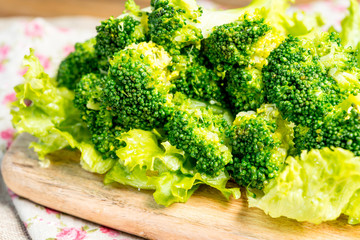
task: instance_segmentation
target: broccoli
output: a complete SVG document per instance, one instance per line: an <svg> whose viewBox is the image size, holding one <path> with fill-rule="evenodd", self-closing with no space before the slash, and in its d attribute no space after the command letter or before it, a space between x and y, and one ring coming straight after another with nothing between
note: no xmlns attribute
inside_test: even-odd
<svg viewBox="0 0 360 240"><path fill-rule="evenodd" d="M171 58L163 48L153 43L142 43L131 45L115 54L110 61L109 73L106 77L93 74L84 76L78 85L76 92L75 104L82 112L82 116L93 136L92 140L97 150L102 153L104 158L109 157L116 158L115 150L123 145L118 139L123 131L133 129L152 130L158 128L164 128L170 143L185 151L194 160L199 171L210 175L217 175L225 169L225 165L231 161L231 152L224 142L226 142L224 132L228 124L223 117L225 110L219 107L209 105L200 101L192 100L180 93L170 94L171 90L174 86L171 81L175 74L168 71Z"/></svg>
<svg viewBox="0 0 360 240"><path fill-rule="evenodd" d="M103 76L96 74L85 75L78 84L75 93L74 105L81 111L83 120L85 121L92 136L92 141L99 152L102 153L104 158L116 158L115 151L124 144L118 139L122 133L133 128L148 130L162 127L165 123L168 114L166 105L171 99L171 95L168 94L172 85L170 82L171 76L167 69L171 59L167 53L160 47L153 43L141 43L131 45L125 49L115 54L110 61L109 71L107 76Z"/></svg>
<svg viewBox="0 0 360 240"><path fill-rule="evenodd" d="M103 21L102 21L100 25L96 27L97 34L96 37L96 43L94 47L97 55L100 59L107 60L111 58L115 53L134 43L138 43L143 42L148 40L147 31L147 12L144 10L140 10L139 6L137 6L133 0L128 0L125 5L126 10L130 11L130 13L123 14L117 18L111 17Z"/></svg>
<svg viewBox="0 0 360 240"><path fill-rule="evenodd" d="M97 55L101 58L106 59L110 58L117 52L124 49L125 47L134 43L138 43L146 41L145 31L141 22L130 15L127 15L121 18L115 18L111 17L106 20L101 22L101 25L96 27L97 32L96 39L96 43L94 47Z"/></svg>
<svg viewBox="0 0 360 240"><path fill-rule="evenodd" d="M212 66L207 63L207 59L202 55L200 50L201 42L203 38L199 24L198 18L202 15L202 8L198 6L194 0L184 0L180 1L166 0L151 0L152 11L149 15L149 33L152 41L164 47L167 52L171 55L173 61L170 67L172 71L179 75L172 80L175 87L172 92L181 92L191 98L208 101L214 101L225 104L225 95L221 88L222 80L214 70Z"/></svg>
<svg viewBox="0 0 360 240"><path fill-rule="evenodd" d="M269 181L277 176L283 165L288 153L292 147L293 127L290 123L282 119L281 114L274 105L264 105L256 111L258 112L251 111L247 112L240 112L237 116L232 126L226 131L226 135L229 139L229 143L232 148L233 160L226 168L237 183L242 186L261 190Z"/></svg>
<svg viewBox="0 0 360 240"><path fill-rule="evenodd" d="M242 111L256 110L258 108L265 102L265 95L262 72L255 68L250 68L244 69L239 67L231 70L227 75L226 90L229 96L229 100L231 104L232 108L232 112L235 114Z"/></svg>
<svg viewBox="0 0 360 240"><path fill-rule="evenodd" d="M57 81L60 86L64 86L71 90L75 89L76 85L80 80L82 76L91 73L99 73L100 65L97 58L95 53L94 46L96 42L95 38L91 39L82 43L75 43L75 51L69 54L61 63L58 70L57 77Z"/></svg>
<svg viewBox="0 0 360 240"><path fill-rule="evenodd" d="M356 156L360 156L360 111L359 106L353 106L347 111L338 109L335 111L329 114L321 121L315 124L311 128L302 126L300 125L295 128L295 147L299 155L302 150L321 149L327 147L333 148L340 147L352 151Z"/></svg>
<svg viewBox="0 0 360 240"><path fill-rule="evenodd" d="M246 13L236 21L216 27L209 36L203 43L204 49L204 53L215 66L216 70L220 72L225 72L225 80L226 90L234 114L243 111L255 110L265 103L265 94L263 81L263 77L261 72L263 67L267 62L267 58L272 50L278 46L283 39L283 36L276 33L257 12L250 16Z"/></svg>
<svg viewBox="0 0 360 240"><path fill-rule="evenodd" d="M108 110L113 111L117 115L120 122L128 129L135 128L145 130L150 130L163 127L170 110L167 106L171 99L170 91L173 86L171 83L172 76L168 69L171 59L168 53L161 47L155 44L143 42L139 44L134 44L119 52L114 55L110 62L108 77L103 90L103 100Z"/></svg>
<svg viewBox="0 0 360 240"><path fill-rule="evenodd" d="M210 101L215 101L225 107L230 106L237 111L255 109L263 103L264 93L254 102L251 96L263 93L263 89L255 89L253 84L249 89L232 90L238 88L240 79L234 79L238 74L229 74L230 82L227 94L225 87L227 80L224 78L227 70L240 67L245 68L254 67L261 71L262 66L266 63L266 59L272 49L280 43L280 38L264 21L263 15L270 18L269 10L272 4L262 1L256 1L248 8L220 11L209 11L198 6L194 0L183 0L179 1L167 0L151 0L152 11L149 15L149 33L151 40L165 48L173 58L172 70L179 72L179 76L174 79L175 91L179 91L194 99ZM278 14L282 13L283 7L288 5L283 3ZM245 97L238 93L243 91L248 92ZM254 12L255 7L263 10L258 10ZM228 93L231 101L227 100ZM261 78L254 80L258 82ZM245 87L244 83L239 84ZM267 50L264 51L264 45Z"/></svg>
<svg viewBox="0 0 360 240"><path fill-rule="evenodd" d="M148 40L147 29L147 14L145 11L141 11L137 5L131 0L126 1L126 9L132 12L123 15L117 18L111 17L109 19L102 21L100 25L96 27L97 32L96 39L96 43L94 47L97 55L99 58L108 60L110 58L117 52L134 43L138 43L143 42Z"/></svg>
<svg viewBox="0 0 360 240"><path fill-rule="evenodd" d="M225 130L229 127L229 123L227 120L228 113L224 110L222 108L209 105L203 102L187 99L183 97L183 101L179 101L181 95L177 94L173 100L174 108L165 125L164 129L168 137L168 141L174 146L182 150L190 157L194 160L196 168L199 172L213 176L217 176L225 169L225 165L232 161L232 155L225 136Z"/></svg>
<svg viewBox="0 0 360 240"><path fill-rule="evenodd" d="M264 36L271 28L265 23L263 18L259 18L246 14L237 21L216 27L210 35L205 39L203 44L204 48L204 53L217 68L227 70L231 69L234 65L245 66L249 65L251 56L253 52L252 46Z"/></svg>
<svg viewBox="0 0 360 240"><path fill-rule="evenodd" d="M359 70L356 66L356 58L354 58L354 52L350 49L346 49L340 45L339 41L335 34L324 33L321 35L312 35L300 38L290 36L277 48L271 53L268 59L268 65L263 68L263 76L266 95L268 101L275 104L283 114L284 118L297 124L306 127L310 127L323 119L333 108L351 95L357 95L360 85L358 76Z"/></svg>
<svg viewBox="0 0 360 240"><path fill-rule="evenodd" d="M219 76L199 50L192 46L182 49L182 54L173 56L170 68L177 76L173 78L172 82L175 86L172 91L173 93L180 92L184 94L189 98L210 102L213 101L223 106L227 106L226 95L225 91L223 89L224 82L221 76Z"/></svg>
<svg viewBox="0 0 360 240"><path fill-rule="evenodd" d="M121 147L122 143L117 139L124 131L121 124L117 121L117 115L112 112L107 110L104 106L102 94L105 85L106 77L93 73L91 73L82 77L75 90L74 106L80 110L82 120L86 123L92 137L92 142L94 143L95 149L101 153L104 159L111 158L116 159L117 157L115 151Z"/></svg>
<svg viewBox="0 0 360 240"><path fill-rule="evenodd" d="M198 23L198 19L202 14L202 8L197 5L195 0L182 0L178 1L172 0L152 0L151 3L152 10L149 14L148 23L150 36L152 41L162 46L172 55L178 55L183 47L190 45L200 45L200 42L203 38L201 31L196 25Z"/></svg>

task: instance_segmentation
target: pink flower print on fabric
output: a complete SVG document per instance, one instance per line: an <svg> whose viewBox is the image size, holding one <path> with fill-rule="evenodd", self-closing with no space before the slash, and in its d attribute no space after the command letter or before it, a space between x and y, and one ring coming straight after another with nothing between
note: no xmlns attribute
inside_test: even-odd
<svg viewBox="0 0 360 240"><path fill-rule="evenodd" d="M101 226L103 227L100 227L99 229L102 233L107 235L111 237L116 237L120 234L118 232L112 229L105 227Z"/></svg>
<svg viewBox="0 0 360 240"><path fill-rule="evenodd" d="M8 54L10 49L10 46L6 45L2 45L1 47L0 45L0 72L4 72L5 70L5 63L7 59Z"/></svg>
<svg viewBox="0 0 360 240"><path fill-rule="evenodd" d="M10 103L14 102L16 99L16 94L17 93L13 92L11 93L10 93L6 95L5 96L2 101L3 106L4 105L8 105Z"/></svg>
<svg viewBox="0 0 360 240"><path fill-rule="evenodd" d="M23 67L25 68L21 68L18 72L19 75L22 76L27 72L28 68L29 67Z"/></svg>
<svg viewBox="0 0 360 240"><path fill-rule="evenodd" d="M5 59L8 55L10 48L10 46L6 45L2 45L4 46L0 46L0 59Z"/></svg>
<svg viewBox="0 0 360 240"><path fill-rule="evenodd" d="M50 215L54 215L59 214L59 212L55 210L48 208L45 207L45 209L46 213Z"/></svg>
<svg viewBox="0 0 360 240"><path fill-rule="evenodd" d="M38 59L39 59L40 63L44 68L44 70L48 70L50 67L51 62L49 57L46 56L41 54L35 54Z"/></svg>
<svg viewBox="0 0 360 240"><path fill-rule="evenodd" d="M7 142L7 147L11 147L10 146L12 143L15 132L16 131L12 128L9 128L0 132L0 137Z"/></svg>
<svg viewBox="0 0 360 240"><path fill-rule="evenodd" d="M70 31L70 29L68 28L62 27L58 27L58 30L61 32L65 33Z"/></svg>
<svg viewBox="0 0 360 240"><path fill-rule="evenodd" d="M62 231L56 235L56 239L59 240L83 240L86 236L86 232L80 229L75 228L71 228L67 227L60 230Z"/></svg>
<svg viewBox="0 0 360 240"><path fill-rule="evenodd" d="M67 56L71 53L75 51L74 45L68 45L64 47L63 52L64 50L64 55Z"/></svg>
<svg viewBox="0 0 360 240"><path fill-rule="evenodd" d="M306 12L311 10L311 4L302 4L298 6L298 9L302 11Z"/></svg>
<svg viewBox="0 0 360 240"><path fill-rule="evenodd" d="M26 22L25 29L25 35L29 37L41 37L44 33L44 29L42 25L40 23L35 20L27 23Z"/></svg>
<svg viewBox="0 0 360 240"><path fill-rule="evenodd" d="M7 190L9 195L11 199L19 198L17 197L19 196L12 191L13 190L8 189Z"/></svg>

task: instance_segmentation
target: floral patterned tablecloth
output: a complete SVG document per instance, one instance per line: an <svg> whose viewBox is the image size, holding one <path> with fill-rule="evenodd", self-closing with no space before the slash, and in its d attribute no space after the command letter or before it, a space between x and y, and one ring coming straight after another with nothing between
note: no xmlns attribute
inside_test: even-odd
<svg viewBox="0 0 360 240"><path fill-rule="evenodd" d="M34 48L37 56L47 72L53 77L56 72L57 66L64 57L74 50L74 42L83 41L95 35L95 27L99 20L92 18L65 18L46 20L39 18L33 19L13 18L9 19L0 19L0 159L13 140L15 132L11 125L11 118L9 112L9 104L16 99L13 87L22 81L22 75L27 71L22 66L22 60L24 55L29 53L29 47ZM11 216L0 216L0 219L18 215L25 228L25 233L21 235L26 239L30 237L35 240L80 240L87 239L101 240L134 239L138 238L61 213L41 206L17 196L8 189L8 193L0 193L4 199L4 194L9 194L17 211ZM348 1L342 0L334 1L328 0L300 6L298 7L307 12L321 12L328 26L334 26L339 29L341 20L346 13ZM16 233L7 231L7 226L0 228L0 239L20 239ZM208 7L215 7L210 2L203 2ZM19 226L12 229L20 232L23 228ZM0 199L0 206L5 203ZM7 211L14 211L11 207Z"/></svg>

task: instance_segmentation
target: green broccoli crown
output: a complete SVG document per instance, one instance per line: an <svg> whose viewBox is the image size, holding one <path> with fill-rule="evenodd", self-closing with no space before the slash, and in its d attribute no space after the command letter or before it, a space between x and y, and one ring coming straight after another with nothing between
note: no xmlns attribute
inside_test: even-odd
<svg viewBox="0 0 360 240"><path fill-rule="evenodd" d="M138 20L134 17L130 15L125 16L120 18L115 18L111 17L106 20L101 22L101 25L96 27L97 32L95 48L96 54L100 57L107 59L111 58L115 53L134 43L139 43L147 40L146 32L140 20Z"/></svg>
<svg viewBox="0 0 360 240"><path fill-rule="evenodd" d="M315 37L314 45L316 46L316 53L319 57L319 62L327 71L329 76L335 80L337 85L341 88L347 90L350 94L355 95L359 94L360 86L360 70L358 67L357 51L351 48L347 48L343 47L340 43L340 38L338 37L338 33L333 32L329 34L327 33L320 35L320 37ZM313 50L315 55L314 48Z"/></svg>
<svg viewBox="0 0 360 240"><path fill-rule="evenodd" d="M173 59L170 68L173 73L177 75L172 81L175 86L172 93L179 92L184 94L188 97L194 99L208 101L206 102L214 101L226 107L226 96L223 87L224 83L222 79L210 65L204 57L202 56L200 51L194 47L187 47L182 50L182 54L173 56Z"/></svg>
<svg viewBox="0 0 360 240"><path fill-rule="evenodd" d="M153 43L141 43L139 44L134 44L114 55L110 62L109 74L103 90L104 100L108 109L114 111L123 124L129 129L134 128L146 130L151 130L155 128L162 127L166 118L167 112L166 104L169 98L168 94L172 86L171 81L171 76L167 69L171 61L170 57L164 49Z"/></svg>
<svg viewBox="0 0 360 240"><path fill-rule="evenodd" d="M102 87L103 89L104 79L99 74L91 73L83 76L80 80L76 87L75 92L75 96L74 103L77 108L81 110L85 110L89 109L94 110L98 110L100 109L101 101Z"/></svg>
<svg viewBox="0 0 360 240"><path fill-rule="evenodd" d="M295 127L295 147L299 154L302 150L321 149L327 147L331 148L340 147L352 151L356 156L360 156L360 112L358 106L352 106L349 111L339 110L328 115L324 120L317 123L310 128L299 126Z"/></svg>
<svg viewBox="0 0 360 240"><path fill-rule="evenodd" d="M220 69L224 68L226 71L234 65L249 65L251 57L254 51L252 48L260 38L264 36L271 29L268 25L264 23L264 19L256 16L250 16L246 13L236 21L213 28L215 29L203 43L204 47L204 52L211 62Z"/></svg>
<svg viewBox="0 0 360 240"><path fill-rule="evenodd" d="M315 55L314 44L309 40L305 39L301 40L290 36L277 48L271 53L268 59L268 65L263 68L264 83L266 91L266 95L269 102L275 103L283 115L285 119L304 126L310 126L314 123L322 119L336 105L340 103L347 98L350 92L346 89L338 84L337 81L328 74L328 69L324 67L321 61L321 56ZM321 42L330 42L328 37L317 40Z"/></svg>
<svg viewBox="0 0 360 240"><path fill-rule="evenodd" d="M181 48L192 44L199 45L201 40L203 37L200 29L196 28L197 19L202 15L202 9L197 5L195 0L181 0L177 1L173 0L152 0L151 3L152 11L149 15L149 20L148 20L150 36L152 41L162 46L172 55L180 54Z"/></svg>
<svg viewBox="0 0 360 240"><path fill-rule="evenodd" d="M265 95L262 72L255 68L249 68L245 69L241 68L232 68L228 73L227 77L226 90L229 96L229 99L231 103L233 113L236 114L242 111L256 110L258 108L265 102Z"/></svg>
<svg viewBox="0 0 360 240"><path fill-rule="evenodd" d="M98 60L95 53L94 46L96 42L95 37L83 43L75 43L75 51L69 54L61 63L58 70L57 77L57 81L59 84L59 86L64 86L71 90L75 89L76 85L80 80L83 75L94 72L99 72L99 65Z"/></svg>
<svg viewBox="0 0 360 240"><path fill-rule="evenodd" d="M168 137L168 141L179 149L182 149L196 163L196 167L199 172L213 176L217 176L225 169L225 165L229 163L232 159L231 152L226 143L225 135L225 131L228 127L228 122L224 119L223 112L216 113L206 104L196 101L186 100L192 102L192 103L180 107L174 106L174 110L164 128Z"/></svg>
<svg viewBox="0 0 360 240"><path fill-rule="evenodd" d="M82 119L86 124L92 136L92 141L95 147L95 149L101 153L104 159L111 158L117 159L115 151L117 149L123 145L123 143L117 139L124 131L117 122L117 117L105 108L102 101L102 92L106 79L102 76L92 73L83 76L75 89L75 94L74 105L80 110Z"/></svg>
<svg viewBox="0 0 360 240"><path fill-rule="evenodd" d="M292 130L290 124L283 120L278 110L273 105L264 105L256 112L251 111L239 113L232 126L227 130L226 134L229 139L232 151L234 157L232 162L226 167L230 174L239 185L261 190L269 181L277 176L283 165L288 151L290 147L289 142Z"/></svg>

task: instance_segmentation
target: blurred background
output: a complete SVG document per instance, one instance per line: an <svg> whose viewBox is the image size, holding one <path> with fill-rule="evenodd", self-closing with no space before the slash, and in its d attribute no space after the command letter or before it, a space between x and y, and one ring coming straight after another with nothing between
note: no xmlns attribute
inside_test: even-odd
<svg viewBox="0 0 360 240"><path fill-rule="evenodd" d="M93 16L101 18L106 18L111 15L116 16L120 15L122 13L125 0L53 0L0 0L0 17L17 16L34 16L49 17L82 15ZM211 0L216 4L226 8L240 7L248 4L251 0ZM149 6L151 0L136 0L136 3L143 7ZM296 0L297 5L317 1L315 0Z"/></svg>

